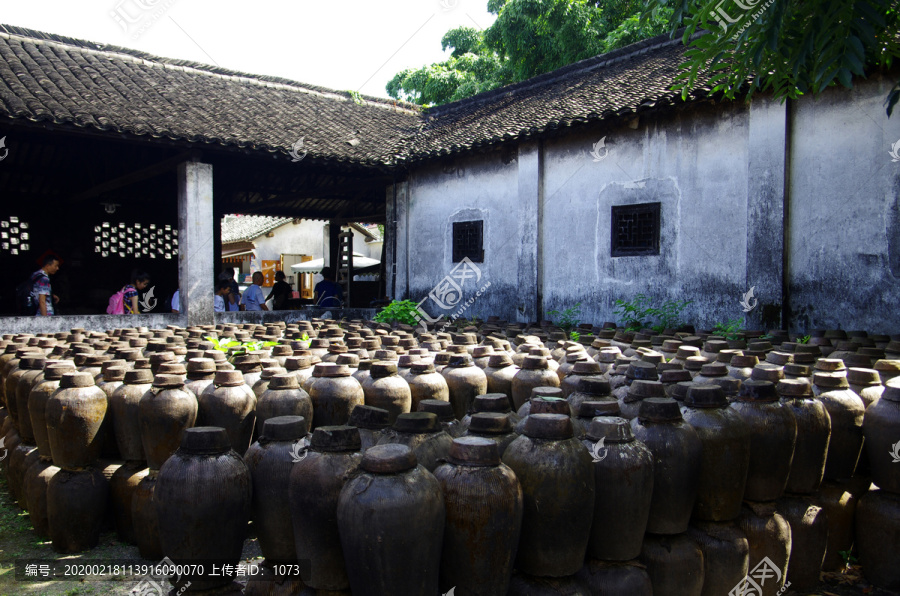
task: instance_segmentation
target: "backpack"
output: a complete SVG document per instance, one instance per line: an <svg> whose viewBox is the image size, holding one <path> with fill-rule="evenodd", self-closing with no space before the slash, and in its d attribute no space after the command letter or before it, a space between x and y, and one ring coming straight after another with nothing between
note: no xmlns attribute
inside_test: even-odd
<svg viewBox="0 0 900 596"><path fill-rule="evenodd" d="M33 316L37 313L38 305L32 294L35 281L35 275L33 274L29 279L18 284L15 289L16 300L16 304L19 314L27 316Z"/></svg>
<svg viewBox="0 0 900 596"><path fill-rule="evenodd" d="M124 299L124 288L110 296L106 314L125 314Z"/></svg>

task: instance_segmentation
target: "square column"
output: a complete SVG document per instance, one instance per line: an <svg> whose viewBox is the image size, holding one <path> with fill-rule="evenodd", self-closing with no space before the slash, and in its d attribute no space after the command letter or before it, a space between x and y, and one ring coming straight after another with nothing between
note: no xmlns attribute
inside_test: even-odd
<svg viewBox="0 0 900 596"><path fill-rule="evenodd" d="M186 325L215 325L214 304L214 244L213 239L215 223L213 213L213 180L212 165L195 162L180 163L177 170L178 199L179 251L179 284L182 312L186 317Z"/></svg>

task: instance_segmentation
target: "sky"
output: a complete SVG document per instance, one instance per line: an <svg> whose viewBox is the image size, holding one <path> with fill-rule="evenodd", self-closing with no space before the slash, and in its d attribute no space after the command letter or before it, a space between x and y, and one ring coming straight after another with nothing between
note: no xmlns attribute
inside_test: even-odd
<svg viewBox="0 0 900 596"><path fill-rule="evenodd" d="M0 0L0 22L70 37L131 48L164 57L189 60L253 74L272 75L339 90L350 90L386 98L385 85L398 71L445 60L450 54L441 50L441 37L450 29L463 25L483 29L491 25L495 17L486 11L487 0L342 0Z"/></svg>

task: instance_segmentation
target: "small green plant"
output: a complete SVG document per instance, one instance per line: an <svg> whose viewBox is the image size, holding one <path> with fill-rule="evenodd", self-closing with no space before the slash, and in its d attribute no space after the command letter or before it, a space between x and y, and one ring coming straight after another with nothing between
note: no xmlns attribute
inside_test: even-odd
<svg viewBox="0 0 900 596"><path fill-rule="evenodd" d="M375 315L374 321L385 323L401 323L414 326L419 323L420 317L418 312L416 303L409 300L398 301L394 300Z"/></svg>
<svg viewBox="0 0 900 596"><path fill-rule="evenodd" d="M693 301L685 300L667 300L657 307L653 303L651 298L643 294L637 294L631 301L619 299L615 301L616 307L613 312L622 322L627 331L637 331L655 321L657 323L650 328L659 333L666 329L676 328L682 324L682 314L684 310Z"/></svg>
<svg viewBox="0 0 900 596"><path fill-rule="evenodd" d="M572 329L578 325L581 314L580 309L580 302L571 307L561 311L553 310L548 311L547 315L553 323L567 333L570 333Z"/></svg>
<svg viewBox="0 0 900 596"><path fill-rule="evenodd" d="M714 328L715 333L722 336L727 340L734 340L739 339L740 335L745 331L745 319L732 319L724 323L717 323Z"/></svg>
<svg viewBox="0 0 900 596"><path fill-rule="evenodd" d="M576 331L570 331L569 336L572 341L576 341L576 342L580 340L580 333Z"/></svg>
<svg viewBox="0 0 900 596"><path fill-rule="evenodd" d="M849 569L852 565L858 562L857 558L853 556L851 549L843 551L838 551L841 557L844 562L844 566Z"/></svg>
<svg viewBox="0 0 900 596"><path fill-rule="evenodd" d="M359 92L354 90L348 90L347 92L355 103L362 106L364 102Z"/></svg>
<svg viewBox="0 0 900 596"><path fill-rule="evenodd" d="M797 339L797 343L802 344L806 344L810 341L811 337L810 335L806 335Z"/></svg>
<svg viewBox="0 0 900 596"><path fill-rule="evenodd" d="M210 336L204 339L211 341L214 345L214 349L227 353L229 362L233 362L236 357L250 352L257 351L263 348L278 345L277 341L260 341L242 342L230 338L221 340Z"/></svg>

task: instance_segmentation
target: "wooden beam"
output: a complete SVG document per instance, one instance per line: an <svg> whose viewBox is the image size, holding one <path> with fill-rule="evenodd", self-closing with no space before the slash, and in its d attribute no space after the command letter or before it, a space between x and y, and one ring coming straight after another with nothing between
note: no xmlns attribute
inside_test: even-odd
<svg viewBox="0 0 900 596"><path fill-rule="evenodd" d="M70 203L78 203L98 196L110 191L125 187L144 180L152 178L174 169L179 164L199 157L199 152L192 150L180 154L129 174L107 181L74 195L70 199Z"/></svg>

